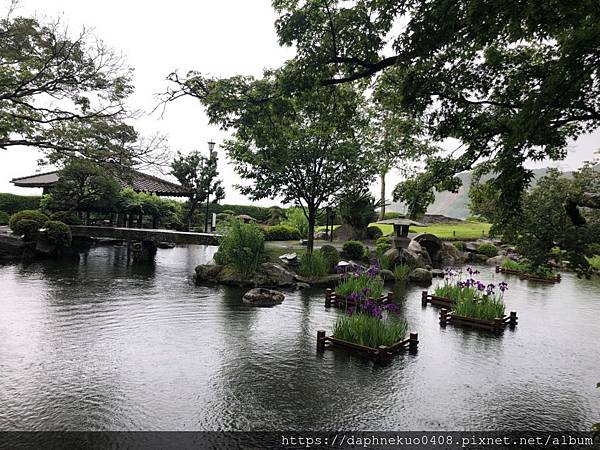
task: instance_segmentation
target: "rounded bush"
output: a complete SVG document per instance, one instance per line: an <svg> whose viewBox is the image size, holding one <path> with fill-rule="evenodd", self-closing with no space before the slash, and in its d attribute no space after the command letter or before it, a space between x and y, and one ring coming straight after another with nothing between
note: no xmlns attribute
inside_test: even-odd
<svg viewBox="0 0 600 450"><path fill-rule="evenodd" d="M50 220L45 223L44 227L46 230L46 235L49 242L60 248L69 247L72 242L72 234L70 229L68 225L62 222Z"/></svg>
<svg viewBox="0 0 600 450"><path fill-rule="evenodd" d="M365 247L360 241L351 240L344 243L343 248L343 252L348 258L353 259L359 259L363 257L365 253Z"/></svg>
<svg viewBox="0 0 600 450"><path fill-rule="evenodd" d="M35 221L38 225L38 229L42 227L48 219L48 216L38 211L34 210L23 210L12 215L10 219L9 225L12 231L19 235L15 229L19 221L24 220L30 220Z"/></svg>
<svg viewBox="0 0 600 450"><path fill-rule="evenodd" d="M376 240L384 235L383 234L383 233L379 227L373 226L369 226L367 229L367 234L369 239L372 240Z"/></svg>
<svg viewBox="0 0 600 450"><path fill-rule="evenodd" d="M25 240L29 241L34 239L40 227L38 222L34 220L26 219L22 219L15 223L11 228L16 235L22 236ZM11 221L12 224L12 218Z"/></svg>
<svg viewBox="0 0 600 450"><path fill-rule="evenodd" d="M481 244L477 252L485 255L489 257L493 257L497 255L498 253L498 248L494 245L490 243L483 243L485 244Z"/></svg>
<svg viewBox="0 0 600 450"><path fill-rule="evenodd" d="M272 226L264 227L263 231L266 241L277 241L294 240L298 240L302 238L301 232L295 227L288 225L276 225Z"/></svg>
<svg viewBox="0 0 600 450"><path fill-rule="evenodd" d="M376 240L376 245L377 253L381 255L382 254L383 254L387 251L392 248L392 243L390 238L388 237L381 237Z"/></svg>
<svg viewBox="0 0 600 450"><path fill-rule="evenodd" d="M57 211L50 214L49 219L53 221L61 222L68 225L81 225L82 221L74 213L67 211Z"/></svg>
<svg viewBox="0 0 600 450"><path fill-rule="evenodd" d="M6 225L9 223L10 217L8 213L3 211L0 211L0 225Z"/></svg>
<svg viewBox="0 0 600 450"><path fill-rule="evenodd" d="M328 270L331 271L336 267L340 259L340 255L338 251L334 246L330 245L323 245L319 250L326 262L328 267Z"/></svg>

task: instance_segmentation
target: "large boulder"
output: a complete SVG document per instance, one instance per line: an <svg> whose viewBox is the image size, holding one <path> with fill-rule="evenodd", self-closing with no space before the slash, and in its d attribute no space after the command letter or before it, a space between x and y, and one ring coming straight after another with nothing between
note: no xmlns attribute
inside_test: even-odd
<svg viewBox="0 0 600 450"><path fill-rule="evenodd" d="M258 278L264 278L264 282L257 282L256 285L264 286L283 287L294 287L296 283L294 274L277 264L273 263L263 263L257 273Z"/></svg>
<svg viewBox="0 0 600 450"><path fill-rule="evenodd" d="M22 238L12 235L4 234L0 234L0 258L5 259L18 258L22 256L25 247L25 243L20 239Z"/></svg>
<svg viewBox="0 0 600 450"><path fill-rule="evenodd" d="M508 257L504 255L500 255L493 257L489 258L486 260L486 264L492 266L502 266L504 262Z"/></svg>
<svg viewBox="0 0 600 450"><path fill-rule="evenodd" d="M403 248L399 249L393 248L385 252L384 255L389 260L392 265L406 264L412 267L425 267L432 264L431 259L427 251L423 248L419 253L410 249L410 243L408 248ZM414 244L412 248L415 248Z"/></svg>
<svg viewBox="0 0 600 450"><path fill-rule="evenodd" d="M465 250L468 252L478 252L480 245L481 245L480 242L469 242L465 243Z"/></svg>
<svg viewBox="0 0 600 450"><path fill-rule="evenodd" d="M285 298L284 294L280 292L268 289L262 288L254 288L244 294L243 299L242 299L244 303L253 306L265 307L266 306L273 306L279 304L283 302Z"/></svg>
<svg viewBox="0 0 600 450"><path fill-rule="evenodd" d="M200 283L215 283L219 281L219 276L225 266L217 265L205 264L207 265L200 265L195 268L196 276L196 281Z"/></svg>
<svg viewBox="0 0 600 450"><path fill-rule="evenodd" d="M468 256L466 253L459 250L452 244L448 242L442 242L442 248L439 253L440 260L443 266L452 266L457 265L463 263L467 260Z"/></svg>
<svg viewBox="0 0 600 450"><path fill-rule="evenodd" d="M409 280L413 282L424 284L431 283L432 279L432 274L429 270L421 268L415 268L410 272L409 276Z"/></svg>
<svg viewBox="0 0 600 450"><path fill-rule="evenodd" d="M294 267L299 265L299 262L297 253L293 252L294 253L289 253L281 255L278 259L283 263L289 266Z"/></svg>
<svg viewBox="0 0 600 450"><path fill-rule="evenodd" d="M381 269L379 273L379 274L384 281L395 281L395 277L393 272L390 270L385 269Z"/></svg>
<svg viewBox="0 0 600 450"><path fill-rule="evenodd" d="M327 275L321 278L308 280L307 279L296 276L296 279L299 281L308 283L315 287L327 288L328 287L334 287L344 278L344 274L330 274L332 275Z"/></svg>
<svg viewBox="0 0 600 450"><path fill-rule="evenodd" d="M488 256L483 254L477 253L469 253L468 261L475 263L486 263L489 258Z"/></svg>

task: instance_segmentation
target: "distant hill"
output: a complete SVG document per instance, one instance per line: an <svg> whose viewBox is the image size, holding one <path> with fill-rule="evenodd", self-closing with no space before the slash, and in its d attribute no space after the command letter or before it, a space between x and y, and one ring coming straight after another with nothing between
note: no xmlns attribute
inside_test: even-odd
<svg viewBox="0 0 600 450"><path fill-rule="evenodd" d="M457 193L452 193L447 191L443 192L436 192L435 201L428 207L427 214L443 215L448 217L452 217L460 219L465 219L471 215L468 206L468 198L472 177L472 172L462 172L456 176L461 179L462 184ZM387 211L405 212L405 204L398 202L392 202ZM534 179L531 186L535 186L536 180L543 176L547 172L548 168L534 169ZM571 172L565 172L565 176L571 176ZM489 179L491 176L483 176L483 180Z"/></svg>

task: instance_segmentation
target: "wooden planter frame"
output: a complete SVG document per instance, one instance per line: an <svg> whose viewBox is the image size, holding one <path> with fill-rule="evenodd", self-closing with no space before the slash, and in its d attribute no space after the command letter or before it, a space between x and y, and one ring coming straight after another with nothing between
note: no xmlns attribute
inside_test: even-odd
<svg viewBox="0 0 600 450"><path fill-rule="evenodd" d="M325 307L329 308L332 306L339 308L345 308L346 306L355 307L359 307L365 301L355 301L343 296L338 296L333 289L328 288L325 292ZM377 299L368 298L373 302L378 305L393 303L394 299L394 295L391 291L381 297Z"/></svg>
<svg viewBox="0 0 600 450"><path fill-rule="evenodd" d="M522 271L511 269L504 268L500 266L496 266L495 269L496 273L504 273L518 275L522 279L530 280L531 281L542 282L552 284L561 282L561 275L557 274L552 278L540 278Z"/></svg>
<svg viewBox="0 0 600 450"><path fill-rule="evenodd" d="M452 308L456 302L455 300L449 298L436 296L428 293L428 291L422 291L422 297L421 301L423 306L425 306L429 303L435 306L447 307Z"/></svg>
<svg viewBox="0 0 600 450"><path fill-rule="evenodd" d="M509 316L505 315L491 320L481 319L462 316L457 315L445 308L441 308L439 316L440 326L444 327L448 324L465 326L482 329L499 334L503 332L508 325L513 330L518 323L518 318L516 312L511 311Z"/></svg>
<svg viewBox="0 0 600 450"><path fill-rule="evenodd" d="M336 338L335 336L326 336L326 331L320 330L317 333L317 353L324 353L325 349L340 348L351 351L365 357L371 358L381 362L387 362L396 355L407 350L412 353L417 352L418 342L418 333L410 333L408 338L388 346L380 346L376 348L365 346Z"/></svg>

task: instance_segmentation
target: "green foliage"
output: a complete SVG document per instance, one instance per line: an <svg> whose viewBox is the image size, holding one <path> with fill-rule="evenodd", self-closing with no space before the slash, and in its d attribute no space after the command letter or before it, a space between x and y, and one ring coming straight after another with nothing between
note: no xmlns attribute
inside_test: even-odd
<svg viewBox="0 0 600 450"><path fill-rule="evenodd" d="M392 260L388 257L383 254L379 254L377 257L378 264L381 269L390 270L392 267Z"/></svg>
<svg viewBox="0 0 600 450"><path fill-rule="evenodd" d="M393 272L394 272L394 276L396 280L402 281L408 279L408 277L412 269L410 265L402 263L397 265L396 265Z"/></svg>
<svg viewBox="0 0 600 450"><path fill-rule="evenodd" d="M334 246L330 245L323 245L319 250L319 251L325 260L327 265L328 272L331 272L337 265L340 259L340 255L338 251Z"/></svg>
<svg viewBox="0 0 600 450"><path fill-rule="evenodd" d="M297 240L301 239L302 235L300 231L296 228L289 225L275 225L271 226L268 226L263 229L265 236L265 241L276 241Z"/></svg>
<svg viewBox="0 0 600 450"><path fill-rule="evenodd" d="M57 211L50 213L49 220L54 221L62 222L68 225L81 225L82 221L76 215L71 212L67 211Z"/></svg>
<svg viewBox="0 0 600 450"><path fill-rule="evenodd" d="M529 265L528 268L527 273L536 277L541 278L548 279L552 279L556 276L554 272L550 267L543 265L537 266L533 266Z"/></svg>
<svg viewBox="0 0 600 450"><path fill-rule="evenodd" d="M0 210L11 214L24 210L35 210L39 208L40 196L25 196L17 195L9 193L0 193Z"/></svg>
<svg viewBox="0 0 600 450"><path fill-rule="evenodd" d="M353 259L359 259L363 257L365 253L365 247L361 242L353 240L348 240L343 245L343 252L348 258Z"/></svg>
<svg viewBox="0 0 600 450"><path fill-rule="evenodd" d="M289 208L286 212L286 217L282 224L291 227L295 228L300 231L301 237L306 238L308 235L308 220L302 208Z"/></svg>
<svg viewBox="0 0 600 450"><path fill-rule="evenodd" d="M499 208L500 199L499 188L495 184L493 179L483 182L479 182L479 179L474 176L469 191L469 202L468 206L471 213L492 223L495 221Z"/></svg>
<svg viewBox="0 0 600 450"><path fill-rule="evenodd" d="M11 228L15 234L19 236L23 236L24 240L29 241L33 240L36 236L40 226L38 221L30 219L21 219L16 221Z"/></svg>
<svg viewBox="0 0 600 450"><path fill-rule="evenodd" d="M453 247L457 248L460 251L464 251L466 250L466 246L464 242L462 241L455 241L451 243L455 246Z"/></svg>
<svg viewBox="0 0 600 450"><path fill-rule="evenodd" d="M276 206L271 206L273 207L268 208L269 216L268 221L268 225L277 225L279 224L286 219L286 213L284 209L280 207Z"/></svg>
<svg viewBox="0 0 600 450"><path fill-rule="evenodd" d="M375 210L378 204L368 189L361 186L359 189L345 193L340 200L338 206L338 211L343 223L348 224L356 230L361 231L367 230L367 228L371 222L375 221L377 216Z"/></svg>
<svg viewBox="0 0 600 450"><path fill-rule="evenodd" d="M234 220L228 232L224 236L220 244L215 260L218 264L227 265L239 273L245 275L250 275L256 272L259 266L264 260L265 256L264 239L264 235L258 226L253 223L247 224L238 220Z"/></svg>
<svg viewBox="0 0 600 450"><path fill-rule="evenodd" d="M484 243L480 245L478 249L478 253L480 253L489 257L493 257L498 255L498 249L494 244L490 243Z"/></svg>
<svg viewBox="0 0 600 450"><path fill-rule="evenodd" d="M154 218L166 218L170 220L174 220L181 214L182 204L176 201L167 199L163 199L156 195L143 192L137 192L130 188L125 188L120 191L116 205L117 211L127 214L138 215L148 215Z"/></svg>
<svg viewBox="0 0 600 450"><path fill-rule="evenodd" d="M34 210L23 210L12 215L9 222L9 226L14 233L21 235L24 233L18 233L16 229L19 221L24 220L29 220L37 222L37 228L41 228L48 220L48 216L38 211Z"/></svg>
<svg viewBox="0 0 600 450"><path fill-rule="evenodd" d="M587 260L590 266L594 269L598 271L600 271L600 255L596 255L591 257L586 257Z"/></svg>
<svg viewBox="0 0 600 450"><path fill-rule="evenodd" d="M478 297L472 294L472 292L463 292L454 306L453 311L456 315L488 320L492 320L503 316L505 312L505 306L502 299L490 296Z"/></svg>
<svg viewBox="0 0 600 450"><path fill-rule="evenodd" d="M379 255L383 254L387 251L392 248L392 243L390 238L388 237L382 236L376 240L376 250Z"/></svg>
<svg viewBox="0 0 600 450"><path fill-rule="evenodd" d="M361 273L359 274L351 274L338 283L335 289L336 294L340 296L347 297L353 294L357 294L364 295L365 291L367 298L378 299L383 295L384 284L380 277L373 277L366 273Z"/></svg>
<svg viewBox="0 0 600 450"><path fill-rule="evenodd" d="M10 219L10 215L7 213L3 211L0 211L0 225L8 225Z"/></svg>
<svg viewBox="0 0 600 450"><path fill-rule="evenodd" d="M389 316L384 321L378 318L368 314L358 313L350 316L346 315L342 316L337 320L333 330L333 334L336 338L373 348L376 348L383 345L388 346L404 339L407 334L408 326L405 320Z"/></svg>
<svg viewBox="0 0 600 450"><path fill-rule="evenodd" d="M72 234L69 226L64 223L59 221L50 220L45 223L44 227L46 230L46 235L49 242L60 248L70 247L72 240Z"/></svg>
<svg viewBox="0 0 600 450"><path fill-rule="evenodd" d="M386 212L384 217L386 221L387 220L399 218L403 218L405 217L404 214L403 214L396 212Z"/></svg>
<svg viewBox="0 0 600 450"><path fill-rule="evenodd" d="M367 235L370 240L374 240L376 241L381 237L383 236L383 233L379 227L373 226L369 226L367 229Z"/></svg>
<svg viewBox="0 0 600 450"><path fill-rule="evenodd" d="M520 271L525 272L529 269L527 264L515 261L509 258L508 258L503 261L502 267L506 269Z"/></svg>
<svg viewBox="0 0 600 450"><path fill-rule="evenodd" d="M393 195L394 201L400 201L405 203L408 209L410 219L417 219L424 215L428 207L435 199L434 191L432 187L427 183L425 178L421 177L412 177L400 183L394 188Z"/></svg>
<svg viewBox="0 0 600 450"><path fill-rule="evenodd" d="M311 279L316 279L324 276L328 274L329 270L328 262L325 257L321 252L314 252L310 253L306 253L301 256L300 261L299 270L300 274Z"/></svg>

